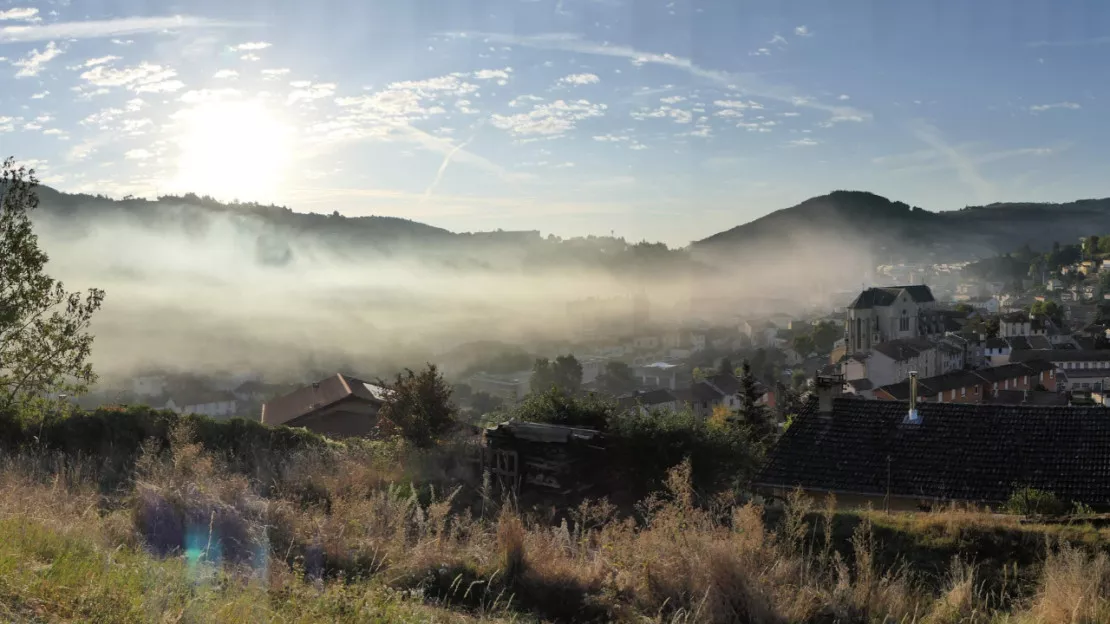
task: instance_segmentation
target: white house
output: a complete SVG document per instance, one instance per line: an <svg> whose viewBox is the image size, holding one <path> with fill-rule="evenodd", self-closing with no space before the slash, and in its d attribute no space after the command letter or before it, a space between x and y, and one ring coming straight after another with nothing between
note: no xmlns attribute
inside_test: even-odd
<svg viewBox="0 0 1110 624"><path fill-rule="evenodd" d="M679 384L679 373L682 368L678 365L665 362L656 362L636 367L634 373L641 385L646 387L661 388L666 388L672 390L677 389Z"/></svg>
<svg viewBox="0 0 1110 624"><path fill-rule="evenodd" d="M870 288L863 291L847 308L847 346L850 353L869 352L876 344L902 339L910 339L935 333L937 327L932 313L936 307L936 301L930 288L924 285L898 287Z"/></svg>
<svg viewBox="0 0 1110 624"><path fill-rule="evenodd" d="M189 401L183 401L180 406L171 398L164 407L180 414L197 414L216 419L225 419L237 415L238 401L231 392L219 391L204 395L191 397Z"/></svg>
<svg viewBox="0 0 1110 624"><path fill-rule="evenodd" d="M608 360L605 358L594 356L586 356L578 361L582 367L582 384L590 383L596 380L604 370Z"/></svg>
<svg viewBox="0 0 1110 624"><path fill-rule="evenodd" d="M877 387L893 384L909 378L909 373L916 371L920 377L932 377L938 374L939 364L938 350L935 345L923 338L913 338L888 341L874 345L867 361L867 378Z"/></svg>
<svg viewBox="0 0 1110 624"><path fill-rule="evenodd" d="M1020 336L1028 336L1032 335L1031 319L1026 313L1019 312L1002 316L1000 320L999 337L1006 338Z"/></svg>
<svg viewBox="0 0 1110 624"><path fill-rule="evenodd" d="M1002 338L993 338L986 341L984 349L984 355L989 361L992 367L1002 366L1009 363L1011 352L1011 346L1008 341Z"/></svg>

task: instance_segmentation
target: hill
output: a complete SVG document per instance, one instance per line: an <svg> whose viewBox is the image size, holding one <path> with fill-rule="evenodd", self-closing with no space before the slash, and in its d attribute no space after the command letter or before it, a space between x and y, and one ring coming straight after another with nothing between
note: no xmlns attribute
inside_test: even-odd
<svg viewBox="0 0 1110 624"><path fill-rule="evenodd" d="M1110 198L1083 200L1062 204L1040 203L1000 203L965 208L957 211L933 212L867 192L853 191L834 191L693 243L694 250L709 253L735 253L752 247L789 248L802 244L814 237L843 239L868 251L895 255L980 256L1008 251L1028 242L1033 248L1048 249L1054 241L1071 242L1090 233L1093 226L1110 223Z"/></svg>

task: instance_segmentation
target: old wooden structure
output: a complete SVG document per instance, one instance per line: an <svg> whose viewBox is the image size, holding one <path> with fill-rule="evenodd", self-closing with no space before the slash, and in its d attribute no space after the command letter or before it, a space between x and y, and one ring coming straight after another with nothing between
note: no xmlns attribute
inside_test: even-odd
<svg viewBox="0 0 1110 624"><path fill-rule="evenodd" d="M485 430L483 437L483 466L498 487L515 495L536 495L546 498L575 498L590 495L605 475L606 438L597 430L539 423L507 422Z"/></svg>

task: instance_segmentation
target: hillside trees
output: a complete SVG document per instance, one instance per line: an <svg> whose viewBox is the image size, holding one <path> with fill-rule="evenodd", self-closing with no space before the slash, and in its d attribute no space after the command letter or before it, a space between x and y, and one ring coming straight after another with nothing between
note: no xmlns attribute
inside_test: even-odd
<svg viewBox="0 0 1110 624"><path fill-rule="evenodd" d="M618 361L611 361L606 363L605 368L597 379L598 388L603 392L613 395L621 395L631 392L636 389L637 383L631 367L626 363Z"/></svg>
<svg viewBox="0 0 1110 624"><path fill-rule="evenodd" d="M39 247L29 216L38 205L37 180L33 170L17 167L13 158L4 161L0 175L0 409L47 398L56 394L81 394L97 379L89 360L93 337L88 331L93 314L101 307L105 291L93 288L84 293L67 292L62 283L44 273L48 257Z"/></svg>
<svg viewBox="0 0 1110 624"><path fill-rule="evenodd" d="M532 376L530 380L530 388L533 393L542 393L554 387L571 394L575 394L580 391L582 384L582 366L573 355L558 356L554 361L544 358L537 359L534 364Z"/></svg>
<svg viewBox="0 0 1110 624"><path fill-rule="evenodd" d="M434 445L435 441L453 427L456 421L457 409L452 400L452 390L434 364L429 364L425 369L417 373L410 369L398 374L392 383L378 382L388 389L386 400L379 412L379 418L384 428L395 428L403 437L417 447L426 448Z"/></svg>

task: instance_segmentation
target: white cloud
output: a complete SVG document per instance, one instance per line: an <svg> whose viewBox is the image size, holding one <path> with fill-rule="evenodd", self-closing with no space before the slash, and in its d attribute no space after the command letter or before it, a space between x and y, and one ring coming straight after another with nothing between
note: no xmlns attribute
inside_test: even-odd
<svg viewBox="0 0 1110 624"><path fill-rule="evenodd" d="M113 62L120 59L121 57L110 55L106 56L89 59L79 66L79 68L89 68Z"/></svg>
<svg viewBox="0 0 1110 624"><path fill-rule="evenodd" d="M643 121L648 119L665 118L672 118L677 124L687 124L693 122L693 115L691 111L685 110L665 105L655 109L644 108L630 113L631 117L638 121Z"/></svg>
<svg viewBox="0 0 1110 624"><path fill-rule="evenodd" d="M139 110L144 106L145 102L140 98L135 98L130 100L126 104L126 110L130 112L135 112Z"/></svg>
<svg viewBox="0 0 1110 624"><path fill-rule="evenodd" d="M769 56L772 54L768 48L760 48L755 51L749 53L749 56Z"/></svg>
<svg viewBox="0 0 1110 624"><path fill-rule="evenodd" d="M290 69L286 68L275 68L273 69L265 69L261 70L261 73L266 80L275 80L290 73Z"/></svg>
<svg viewBox="0 0 1110 624"><path fill-rule="evenodd" d="M287 100L287 104L291 104L304 101L311 101L330 97L334 95L336 90L336 84L332 83L309 83L306 85L302 85L288 95Z"/></svg>
<svg viewBox="0 0 1110 624"><path fill-rule="evenodd" d="M583 85L596 84L600 82L600 78L596 74L588 73L582 73L580 74L574 74L563 77L558 82L565 85Z"/></svg>
<svg viewBox="0 0 1110 624"><path fill-rule="evenodd" d="M169 92L178 90L184 87L184 83L177 80L172 80L176 75L175 70L144 62L136 66L119 69L105 65L98 65L80 75L90 85L104 88L123 87L137 93L148 92Z"/></svg>
<svg viewBox="0 0 1110 624"><path fill-rule="evenodd" d="M15 66L21 68L16 74L16 78L37 76L44 68L47 63L63 53L63 51L54 41L50 41L46 47L41 51L36 48L23 58L12 63Z"/></svg>
<svg viewBox="0 0 1110 624"><path fill-rule="evenodd" d="M50 94L50 91L44 91L42 92L36 93L31 96L31 99L43 99Z"/></svg>
<svg viewBox="0 0 1110 624"><path fill-rule="evenodd" d="M586 100L569 101L557 100L548 104L538 104L530 112L506 116L494 114L490 119L491 124L519 136L560 136L575 128L577 121L603 116L608 107L604 104L593 104Z"/></svg>
<svg viewBox="0 0 1110 624"><path fill-rule="evenodd" d="M531 95L521 95L510 101L509 106L514 108L518 107L525 106L531 103L540 102L544 101L542 97Z"/></svg>
<svg viewBox="0 0 1110 624"><path fill-rule="evenodd" d="M802 37L806 37L813 36L806 25L800 25L794 29L795 35Z"/></svg>
<svg viewBox="0 0 1110 624"><path fill-rule="evenodd" d="M109 37L121 35L177 29L202 27L226 27L234 24L199 18L178 16L149 18L137 17L95 21L65 22L27 26L11 26L0 28L0 43L44 41L60 39L80 39Z"/></svg>
<svg viewBox="0 0 1110 624"><path fill-rule="evenodd" d="M845 94L841 94L837 99L841 101L846 101L850 99L850 96L849 96Z"/></svg>
<svg viewBox="0 0 1110 624"><path fill-rule="evenodd" d="M526 36L484 33L462 33L454 36L471 37L483 37L492 42L532 48L628 59L637 65L652 64L674 68L706 81L754 95L779 101L792 102L798 95L790 86L767 84L762 77L754 73L737 74L701 67L687 58L676 57L672 55L645 52L626 46L596 44L585 40L580 35L568 34L553 34ZM870 119L871 114L845 106L832 106L808 99L803 106L830 113L835 116L853 116Z"/></svg>
<svg viewBox="0 0 1110 624"><path fill-rule="evenodd" d="M461 114L470 115L479 114L480 111L471 107L472 101L465 99L455 101L455 107Z"/></svg>
<svg viewBox="0 0 1110 624"><path fill-rule="evenodd" d="M792 140L787 143L788 146L795 147L817 146L820 142L808 137L800 139Z"/></svg>
<svg viewBox="0 0 1110 624"><path fill-rule="evenodd" d="M272 44L265 42L247 42L229 47L233 51L256 51L265 49L271 47Z"/></svg>
<svg viewBox="0 0 1110 624"><path fill-rule="evenodd" d="M786 117L796 117L800 116L800 113L796 112L784 112L779 114L781 115L779 116Z"/></svg>
<svg viewBox="0 0 1110 624"><path fill-rule="evenodd" d="M52 129L47 129L43 131L43 135L60 136L66 134L62 130L55 128L50 128Z"/></svg>
<svg viewBox="0 0 1110 624"><path fill-rule="evenodd" d="M13 8L4 11L0 11L0 21L6 21L10 20L19 21L35 21L39 20L38 16L39 10L36 8Z"/></svg>
<svg viewBox="0 0 1110 624"><path fill-rule="evenodd" d="M663 104L673 105L687 100L686 96L676 95L668 97L662 98L659 101Z"/></svg>
<svg viewBox="0 0 1110 624"><path fill-rule="evenodd" d="M0 132L12 132L14 129L14 125L15 119L9 116L0 116Z"/></svg>
<svg viewBox="0 0 1110 624"><path fill-rule="evenodd" d="M129 160L142 160L147 159L153 156L153 154L147 150L143 149L133 149L125 152L125 158Z"/></svg>
<svg viewBox="0 0 1110 624"><path fill-rule="evenodd" d="M486 69L477 71L473 75L474 78L480 80L497 80L500 84L504 84L509 79L513 70L510 66L503 69L495 70Z"/></svg>
<svg viewBox="0 0 1110 624"><path fill-rule="evenodd" d="M125 46L133 44L135 42L132 40L125 40L119 39L113 38L115 39L111 39L111 43L118 45Z"/></svg>
<svg viewBox="0 0 1110 624"><path fill-rule="evenodd" d="M237 71L229 69L223 69L216 72L213 76L213 78L218 79L233 79L238 78L239 74Z"/></svg>
<svg viewBox="0 0 1110 624"><path fill-rule="evenodd" d="M622 142L631 142L632 136L624 135L605 134L607 135L598 135L592 137L594 141L603 142L619 143Z"/></svg>
<svg viewBox="0 0 1110 624"><path fill-rule="evenodd" d="M252 53L248 53L240 57L243 61L256 62L262 59L257 55Z"/></svg>
<svg viewBox="0 0 1110 624"><path fill-rule="evenodd" d="M1042 112L1055 109L1061 109L1076 110L1082 108L1078 103L1070 102L1060 102L1051 104L1035 105L1030 107L1029 110L1034 113Z"/></svg>
<svg viewBox="0 0 1110 624"><path fill-rule="evenodd" d="M776 33L773 37L768 43L774 45L785 45L788 43L787 39L780 34Z"/></svg>
<svg viewBox="0 0 1110 624"><path fill-rule="evenodd" d="M746 101L738 100L717 100L713 102L714 106L721 108L732 109L747 109L758 110L764 108L762 104L750 100Z"/></svg>
<svg viewBox="0 0 1110 624"><path fill-rule="evenodd" d="M179 99L180 101L191 104L196 104L236 98L242 94L239 90L230 88L222 88L220 89L204 89L187 91Z"/></svg>

